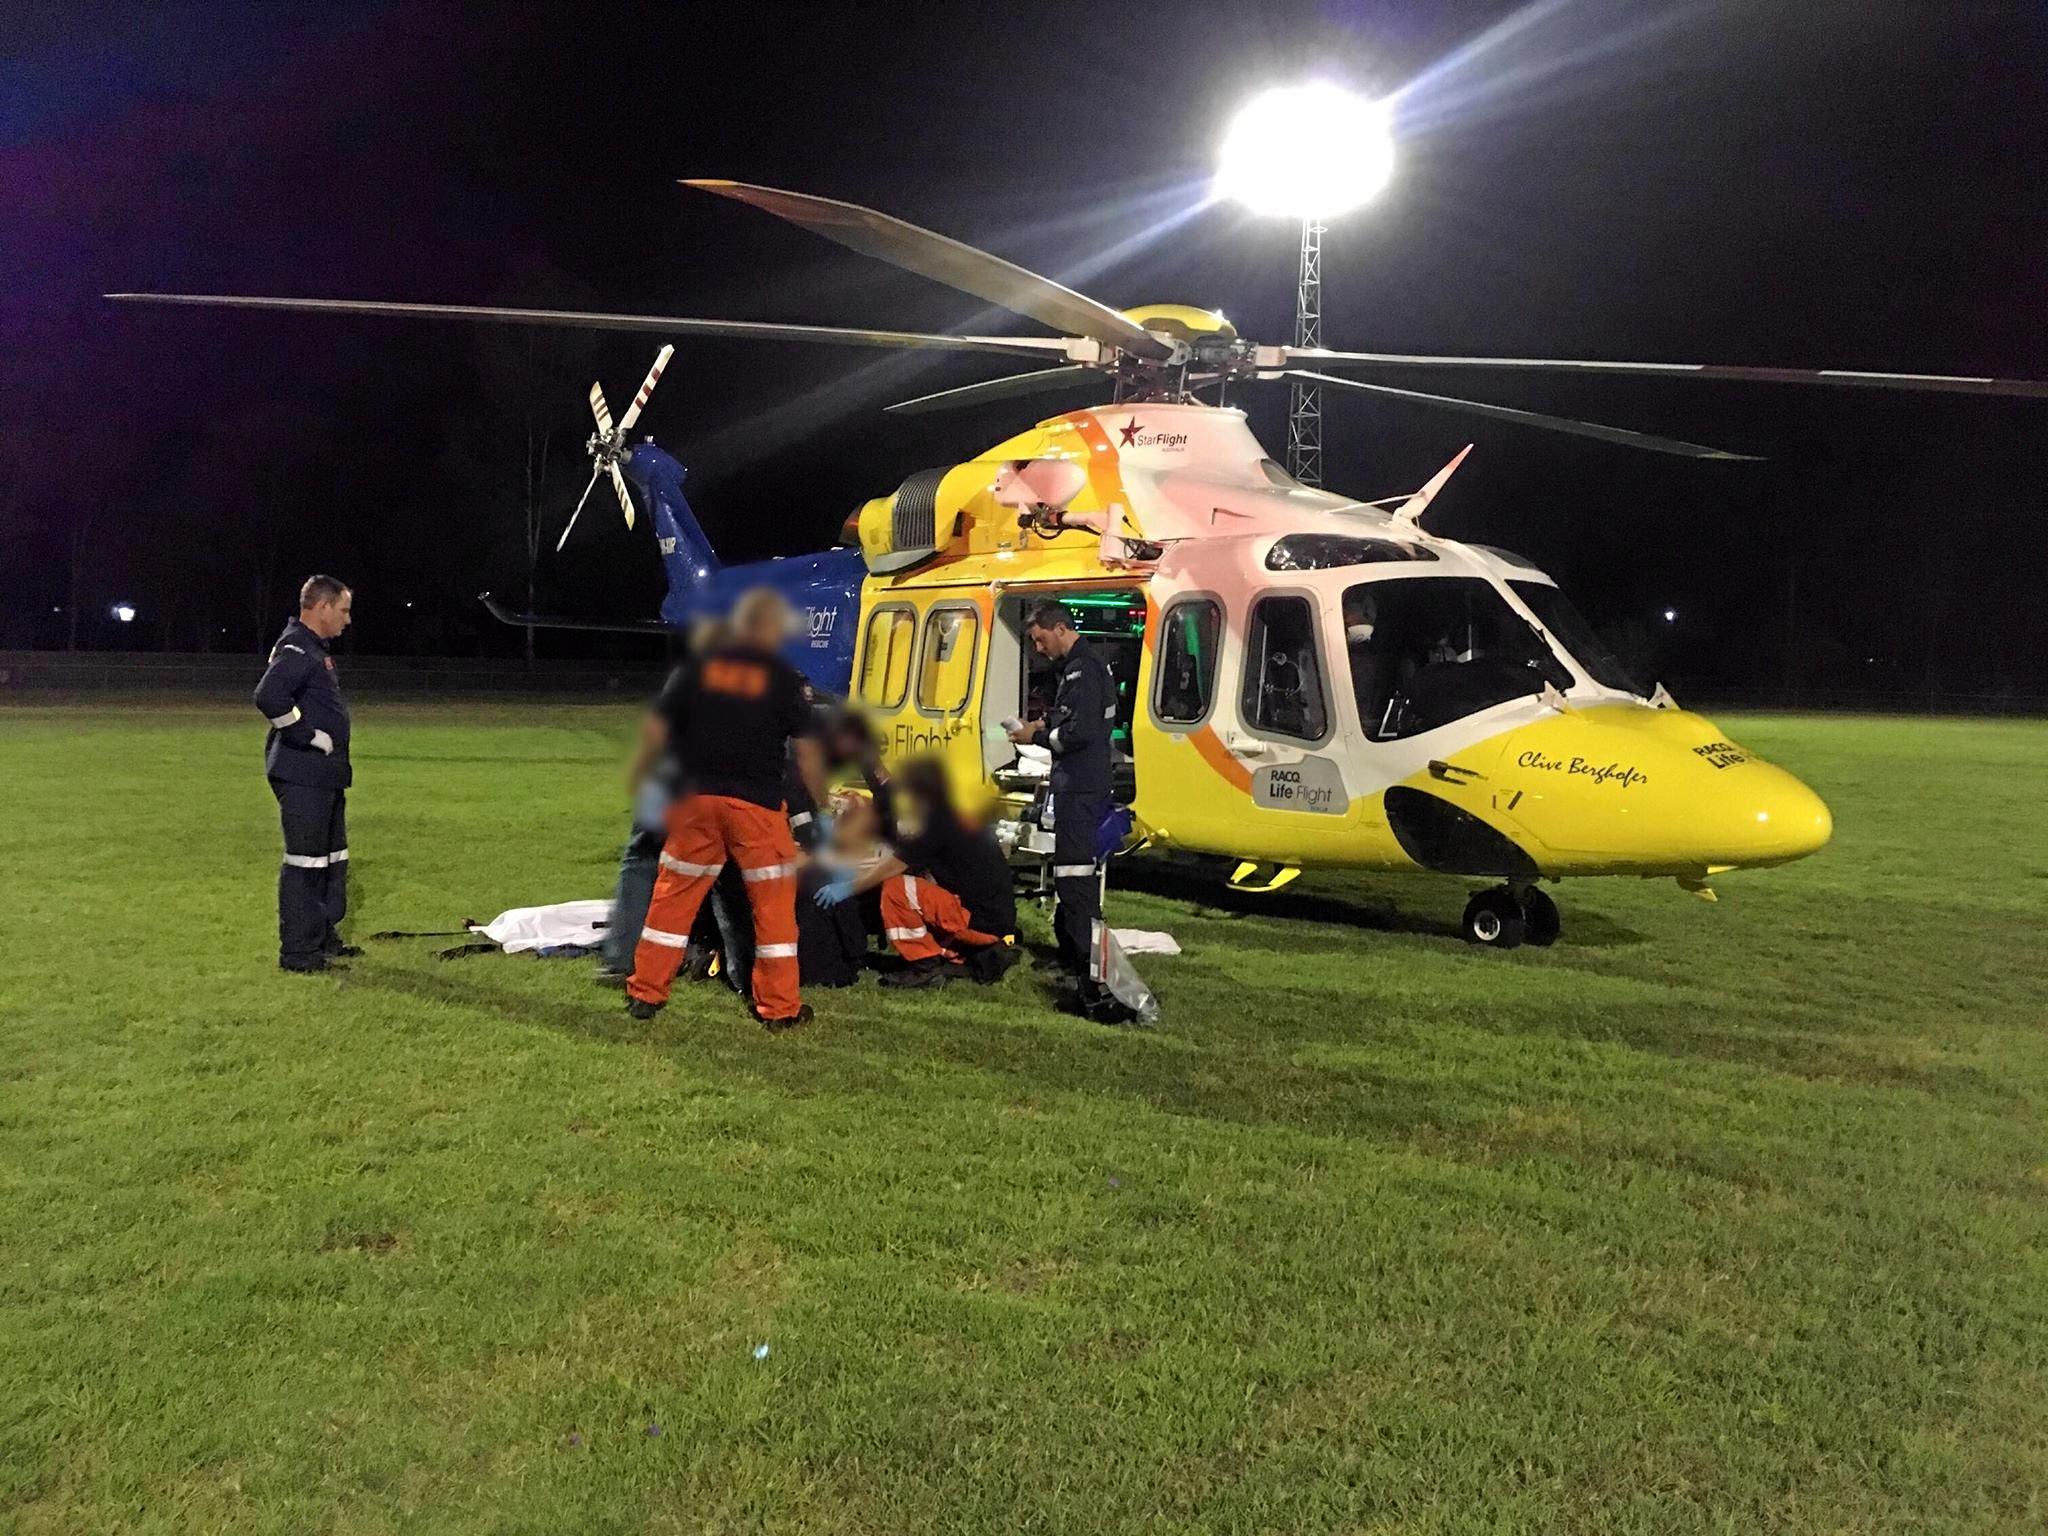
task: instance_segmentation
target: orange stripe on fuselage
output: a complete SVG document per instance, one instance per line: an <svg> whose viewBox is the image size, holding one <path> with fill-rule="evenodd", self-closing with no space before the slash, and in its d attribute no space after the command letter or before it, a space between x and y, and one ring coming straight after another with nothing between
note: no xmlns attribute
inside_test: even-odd
<svg viewBox="0 0 2048 1536"><path fill-rule="evenodd" d="M1088 451L1087 470L1089 486L1098 505L1106 513L1110 506L1123 498L1119 456L1100 420L1091 412L1075 412L1068 419Z"/></svg>
<svg viewBox="0 0 2048 1536"><path fill-rule="evenodd" d="M1241 792L1250 793L1252 778L1250 770L1230 752L1212 727L1205 725L1190 733L1189 739L1203 759L1217 774Z"/></svg>

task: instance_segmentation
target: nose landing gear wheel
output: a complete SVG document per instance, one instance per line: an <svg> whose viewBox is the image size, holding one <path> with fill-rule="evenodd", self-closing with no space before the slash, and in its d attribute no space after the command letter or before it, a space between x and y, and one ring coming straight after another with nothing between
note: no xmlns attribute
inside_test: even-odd
<svg viewBox="0 0 2048 1536"><path fill-rule="evenodd" d="M1469 942L1498 949L1514 949L1526 941L1528 925L1521 906L1505 887L1474 894L1466 908L1462 920L1462 933Z"/></svg>
<svg viewBox="0 0 2048 1536"><path fill-rule="evenodd" d="M1555 902L1541 890L1532 886L1517 893L1525 923L1525 939L1529 944L1545 948L1556 942L1561 930L1561 918Z"/></svg>

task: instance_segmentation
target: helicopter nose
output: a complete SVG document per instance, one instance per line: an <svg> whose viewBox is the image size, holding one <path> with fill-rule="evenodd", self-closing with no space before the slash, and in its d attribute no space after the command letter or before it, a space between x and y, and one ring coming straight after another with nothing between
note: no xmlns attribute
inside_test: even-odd
<svg viewBox="0 0 2048 1536"><path fill-rule="evenodd" d="M1820 797L1797 777L1773 764L1751 760L1741 785L1729 784L1727 793L1706 801L1692 841L1700 862L1710 867L1752 867L1787 862L1816 852L1830 840L1833 830L1832 813Z"/></svg>
<svg viewBox="0 0 2048 1536"><path fill-rule="evenodd" d="M1496 804L1543 853L1537 860L1545 869L1682 873L1779 864L1811 854L1831 839L1832 816L1821 798L1796 776L1731 742L1713 723L1691 712L1631 705L1603 705L1569 712L1512 732L1502 741Z"/></svg>

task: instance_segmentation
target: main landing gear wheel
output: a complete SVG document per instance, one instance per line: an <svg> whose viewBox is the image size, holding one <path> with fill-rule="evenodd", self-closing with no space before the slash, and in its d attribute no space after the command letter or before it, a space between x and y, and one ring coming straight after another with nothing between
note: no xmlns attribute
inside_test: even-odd
<svg viewBox="0 0 2048 1536"><path fill-rule="evenodd" d="M1462 926L1464 936L1469 942L1496 949L1512 949L1521 945L1527 936L1528 924L1521 906L1510 891L1503 887L1481 892L1473 896L1464 911Z"/></svg>
<svg viewBox="0 0 2048 1536"><path fill-rule="evenodd" d="M1532 886L1516 893L1524 917L1526 943L1544 948L1555 943L1561 931L1561 918L1556 903L1546 893Z"/></svg>

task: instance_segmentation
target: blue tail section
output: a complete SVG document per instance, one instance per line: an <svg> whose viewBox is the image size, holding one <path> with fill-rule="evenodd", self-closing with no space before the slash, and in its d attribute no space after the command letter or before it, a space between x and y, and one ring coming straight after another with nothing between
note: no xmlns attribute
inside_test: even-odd
<svg viewBox="0 0 2048 1536"><path fill-rule="evenodd" d="M802 629L785 654L816 688L842 698L850 692L853 651L865 565L858 550L843 549L732 566L721 565L683 495L684 466L650 440L635 447L623 467L641 509L649 509L669 588L661 610L662 621L680 631L702 616L722 614L743 591L762 585L778 590L798 613Z"/></svg>
<svg viewBox="0 0 2048 1536"><path fill-rule="evenodd" d="M668 579L669 600L663 604L664 619L677 596L711 584L721 567L684 495L683 484L686 470L680 462L649 440L633 448L622 466L642 510L651 509L651 522ZM692 617L702 603L692 603Z"/></svg>

